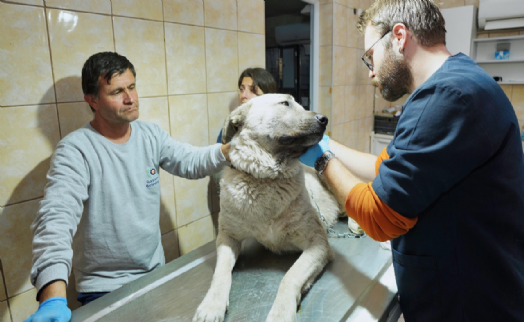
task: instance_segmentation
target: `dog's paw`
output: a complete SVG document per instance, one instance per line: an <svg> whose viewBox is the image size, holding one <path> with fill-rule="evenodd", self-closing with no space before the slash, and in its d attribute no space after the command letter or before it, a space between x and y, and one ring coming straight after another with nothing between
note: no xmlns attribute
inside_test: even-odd
<svg viewBox="0 0 524 322"><path fill-rule="evenodd" d="M349 217L348 218L348 227L351 232L355 234L361 235L365 233L364 232L363 230L356 221Z"/></svg>
<svg viewBox="0 0 524 322"><path fill-rule="evenodd" d="M227 303L222 303L219 301L207 300L207 296L199 306L191 322L220 322L224 321L224 316L227 309Z"/></svg>
<svg viewBox="0 0 524 322"><path fill-rule="evenodd" d="M267 318L266 317L266 322L296 322L296 303L288 303L287 305L283 303L278 304L275 302L272 307Z"/></svg>

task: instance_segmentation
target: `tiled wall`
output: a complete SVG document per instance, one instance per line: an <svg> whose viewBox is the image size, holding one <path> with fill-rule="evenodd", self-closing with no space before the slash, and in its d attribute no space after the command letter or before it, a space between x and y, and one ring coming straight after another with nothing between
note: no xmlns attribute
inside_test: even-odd
<svg viewBox="0 0 524 322"><path fill-rule="evenodd" d="M372 4L374 0L321 0L319 8L320 30L320 46L319 55L320 67L319 112L328 116L330 120L331 137L352 148L369 153L370 133L373 123L373 101L374 89L368 77L368 68L361 62L360 57L364 52L364 42L356 27L359 8L365 9Z"/></svg>
<svg viewBox="0 0 524 322"><path fill-rule="evenodd" d="M135 66L137 74L137 88L140 99L140 119L157 123L178 140L201 146L214 143L225 118L237 104L237 79L240 71L248 67L265 67L264 0L92 0L72 1L50 0L0 0L0 170L0 317L0 321L22 321L36 310L35 291L29 281L32 255L30 226L42 197L51 155L59 140L92 118L92 112L83 100L80 78L82 65L90 55L100 51L115 51L128 57ZM213 179L189 180L174 177L161 170L161 232L167 262L215 238L213 223L218 207L212 195ZM69 287L71 307L77 307L73 289Z"/></svg>
<svg viewBox="0 0 524 322"><path fill-rule="evenodd" d="M370 134L373 124L373 112L382 110L394 106L401 106L409 94L395 102L386 102L371 84L368 77L368 70L359 57L364 53L364 41L355 27L359 16L354 12L360 8L364 10L372 4L374 0L320 0L320 91L319 108L321 113L330 116L331 131L333 138L348 146L364 152L369 152L370 142ZM514 106L521 129L524 125L524 85L500 85ZM479 0L434 0L441 9L470 5L479 6ZM524 28L509 32L495 32L489 33L479 32L478 37L499 37L509 35L524 35Z"/></svg>

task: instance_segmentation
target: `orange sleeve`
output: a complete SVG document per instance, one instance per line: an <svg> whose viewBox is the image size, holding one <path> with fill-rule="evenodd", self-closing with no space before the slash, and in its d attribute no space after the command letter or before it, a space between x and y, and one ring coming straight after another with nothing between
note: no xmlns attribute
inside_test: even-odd
<svg viewBox="0 0 524 322"><path fill-rule="evenodd" d="M373 189L371 183L359 183L351 190L346 199L345 204L346 213L357 222L366 233L373 239L379 241L384 241L392 239L404 234L416 224L418 218L408 218L401 215L396 212L383 202L377 195Z"/></svg>
<svg viewBox="0 0 524 322"><path fill-rule="evenodd" d="M379 172L379 168L381 164L384 160L389 159L389 156L387 152L387 148L385 147L382 151L380 155L378 157L376 161L375 166L376 175L378 175Z"/></svg>

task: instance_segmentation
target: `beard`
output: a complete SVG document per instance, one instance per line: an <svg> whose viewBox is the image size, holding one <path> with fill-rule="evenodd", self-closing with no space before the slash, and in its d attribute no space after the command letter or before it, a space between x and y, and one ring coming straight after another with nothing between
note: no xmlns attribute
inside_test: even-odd
<svg viewBox="0 0 524 322"><path fill-rule="evenodd" d="M410 69L406 62L401 58L396 58L396 57L391 48L386 48L384 62L378 71L377 76L372 80L372 84L377 87L378 87L384 99L388 101L393 102L399 99L406 94L409 93L413 83L413 77Z"/></svg>

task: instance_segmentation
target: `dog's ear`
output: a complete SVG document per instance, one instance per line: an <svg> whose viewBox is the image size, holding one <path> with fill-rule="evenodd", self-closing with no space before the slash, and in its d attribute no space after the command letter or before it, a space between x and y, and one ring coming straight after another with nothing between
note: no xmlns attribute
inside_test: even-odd
<svg viewBox="0 0 524 322"><path fill-rule="evenodd" d="M235 109L226 119L223 127L222 134L222 144L226 144L231 141L234 136L244 124L244 122L250 107L251 107L251 102L246 102L240 106Z"/></svg>

